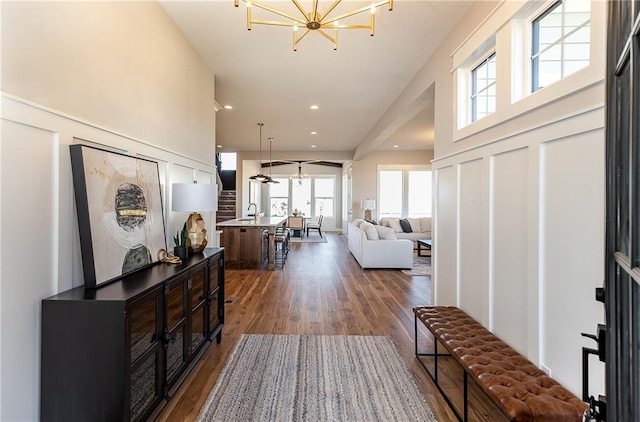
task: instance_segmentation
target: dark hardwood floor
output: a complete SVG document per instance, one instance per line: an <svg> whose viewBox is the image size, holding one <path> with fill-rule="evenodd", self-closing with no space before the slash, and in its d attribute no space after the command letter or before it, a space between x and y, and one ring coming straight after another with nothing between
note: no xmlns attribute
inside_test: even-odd
<svg viewBox="0 0 640 422"><path fill-rule="evenodd" d="M211 344L200 361L159 417L161 421L191 421L195 419L240 335L244 333L383 335L392 338L409 371L413 376L419 389L439 421L456 421L455 417L438 391L414 357L414 326L413 307L432 303L431 279L426 276L408 276L397 270L362 270L348 250L346 236L328 232L328 243L293 243L284 269L275 271L259 270L226 270L226 302L222 344ZM493 403L470 381L470 421L497 421L506 420ZM450 357L441 368L446 377L439 378L446 391L451 391L455 403L461 406L462 388L462 370Z"/></svg>

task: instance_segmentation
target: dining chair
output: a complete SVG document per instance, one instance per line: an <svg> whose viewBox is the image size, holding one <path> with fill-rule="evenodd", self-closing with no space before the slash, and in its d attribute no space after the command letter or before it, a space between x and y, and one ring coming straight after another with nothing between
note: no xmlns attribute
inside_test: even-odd
<svg viewBox="0 0 640 422"><path fill-rule="evenodd" d="M287 227L290 229L292 237L295 236L303 237L304 229L304 218L300 216L292 216L288 218L288 222Z"/></svg>
<svg viewBox="0 0 640 422"><path fill-rule="evenodd" d="M322 234L321 229L323 217L321 214L318 218L317 222L311 222L307 223L306 230L306 234L308 238L309 234L309 230L317 230L321 238L322 238Z"/></svg>

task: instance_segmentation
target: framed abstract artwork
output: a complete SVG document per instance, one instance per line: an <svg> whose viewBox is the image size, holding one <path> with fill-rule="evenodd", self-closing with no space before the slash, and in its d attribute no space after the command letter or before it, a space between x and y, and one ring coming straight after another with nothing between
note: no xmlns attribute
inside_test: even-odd
<svg viewBox="0 0 640 422"><path fill-rule="evenodd" d="M157 162L116 153L84 145L70 145L70 151L80 239L85 287L95 288L158 262L158 249L166 249L166 243L158 166Z"/></svg>

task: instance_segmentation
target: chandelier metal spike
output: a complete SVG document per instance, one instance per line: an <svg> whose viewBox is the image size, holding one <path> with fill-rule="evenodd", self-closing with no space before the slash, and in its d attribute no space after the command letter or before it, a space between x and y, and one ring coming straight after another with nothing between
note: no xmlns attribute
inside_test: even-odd
<svg viewBox="0 0 640 422"><path fill-rule="evenodd" d="M247 29L251 30L253 24L257 24L289 27L293 28L293 50L297 51L298 44L310 31L316 31L334 44L333 49L338 50L338 31L345 29L366 29L370 31L370 35L374 37L375 23L375 12L378 7L389 4L389 11L393 11L393 0L382 0L337 16L329 16L334 9L340 4L342 0L335 0L322 14L318 10L318 0L312 0L311 12L307 12L297 0L292 1L303 17L298 17L264 4L250 0L234 0L235 7L239 7L239 2L243 1L247 6ZM252 14L252 7L256 7L287 19L288 21L253 19ZM370 24L341 24L341 20L363 13L370 10ZM333 31L332 37L327 31ZM299 31L303 26L305 30Z"/></svg>

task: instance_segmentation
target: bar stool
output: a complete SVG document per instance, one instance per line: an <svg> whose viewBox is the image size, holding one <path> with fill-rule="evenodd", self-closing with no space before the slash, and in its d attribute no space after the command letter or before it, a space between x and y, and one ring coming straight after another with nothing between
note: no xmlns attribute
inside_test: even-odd
<svg viewBox="0 0 640 422"><path fill-rule="evenodd" d="M274 234L275 251L274 262L274 268L279 269L283 269L289 249L289 236L290 238L289 230L284 227L277 227Z"/></svg>

